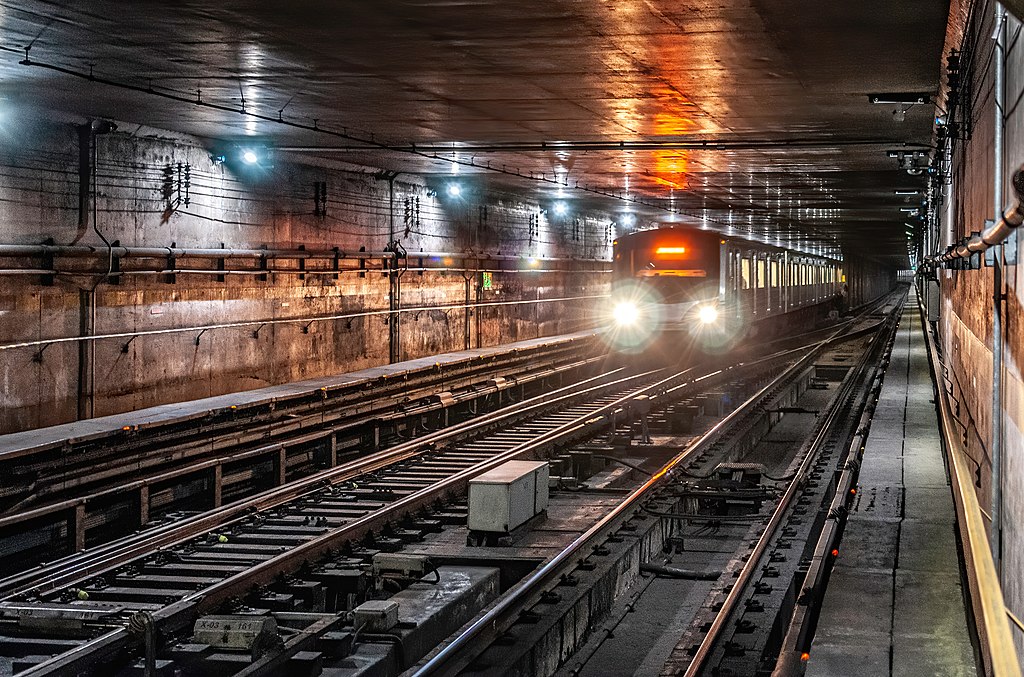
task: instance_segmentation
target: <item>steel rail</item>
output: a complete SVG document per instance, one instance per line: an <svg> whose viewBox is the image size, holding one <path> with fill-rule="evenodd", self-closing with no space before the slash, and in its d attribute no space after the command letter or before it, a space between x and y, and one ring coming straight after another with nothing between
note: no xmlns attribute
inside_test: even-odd
<svg viewBox="0 0 1024 677"><path fill-rule="evenodd" d="M877 343L880 334L876 333L865 350L859 365L844 379L842 387L833 399L826 415L822 418L817 431L804 452L804 457L792 480L779 500L760 538L741 568L738 576L709 630L698 647L683 677L695 677L702 671L735 607L754 573L785 515L803 484L817 455L817 451L840 422L838 418L848 398L862 377ZM895 313L882 325L891 324Z"/></svg>
<svg viewBox="0 0 1024 677"><path fill-rule="evenodd" d="M612 402L519 445L497 456L413 493L381 509L304 543L154 612L153 618L163 632L172 631L183 627L196 617L215 608L242 590L270 583L285 571L291 571L303 563L318 559L341 543L362 537L401 516L429 506L439 495L463 488L471 478L514 458L533 452L538 452L557 442L566 442L594 427L607 425L613 414L627 406L636 396L636 391L629 391ZM127 628L118 628L18 674L35 676L65 674L70 670L80 670L107 660L113 652L121 650L132 638ZM615 385L626 387L627 383L647 377L656 372L647 372L583 390L560 395L560 400L570 400L598 389L604 390ZM521 405L516 405L507 415L522 414ZM561 390L578 389L578 384ZM669 378L679 378L684 372Z"/></svg>
<svg viewBox="0 0 1024 677"><path fill-rule="evenodd" d="M513 622L520 609L527 607L530 600L539 596L542 590L552 584L563 571L588 551L588 547L614 529L616 525L625 519L631 508L664 482L679 465L710 444L741 416L747 413L765 396L779 385L804 370L824 347L835 341L847 338L834 336L816 344L811 351L803 348L787 352L807 352L803 356L702 436L688 445L642 485L631 493L608 514L535 572L505 595L500 602L461 633L415 672L415 677L424 677L428 675L452 675L463 669ZM661 396L670 396L678 390L676 386L661 389ZM726 370L738 368L743 365L737 365Z"/></svg>
<svg viewBox="0 0 1024 677"><path fill-rule="evenodd" d="M698 439L692 442L654 474L640 487L632 492L613 510L532 575L515 586L489 611L456 637L413 673L414 677L424 677L428 675L454 675L463 669L513 622L519 609L528 607L530 600L535 599L565 570L585 553L587 547L614 529L617 524L625 520L631 508L659 486L680 465L712 443L731 425L751 407L780 383L802 369L823 349L832 343L865 334L875 328L871 327L850 332L845 325L830 336L811 345L780 352L777 356L799 353L807 353ZM683 385L666 386L656 388L656 397L672 398ZM727 371L748 366L741 363L722 370Z"/></svg>
<svg viewBox="0 0 1024 677"><path fill-rule="evenodd" d="M944 449L950 471L953 497L957 515L957 523L967 575L968 591L971 602L976 635L981 651L984 674L999 677L1021 677L1021 665L1014 644L999 577L990 547L979 501L974 489L974 479L957 431L954 426L955 417L951 408L947 391L942 386L941 361L933 338L928 330L927 315L918 294L918 310L927 345Z"/></svg>
<svg viewBox="0 0 1024 677"><path fill-rule="evenodd" d="M568 354L590 351L588 345L598 340L599 334L592 332L577 332L566 339L558 337L530 345L510 344L481 351L458 351L446 354L444 363L422 360L382 368L383 373L368 375L363 372L336 375L254 391L245 391L197 400L188 407L162 405L140 412L118 414L0 436L0 462L48 450L75 450L125 431L126 424L132 433L145 437L144 443L178 443L201 426L204 436L231 431L253 433L254 422L260 427L275 425L283 426L293 420L292 413L325 415L338 408L365 406L373 398L393 398L410 391L427 393L439 384L463 384L482 373L486 374L498 369L523 370L532 363L556 363ZM257 430L254 439L260 439L263 430ZM516 385L514 379L506 385Z"/></svg>
<svg viewBox="0 0 1024 677"><path fill-rule="evenodd" d="M379 407L372 407L374 402L362 405L370 408L357 414L331 416L331 421L310 423L304 419L287 421L287 431L274 430L275 440L255 447L228 453L204 454L202 458L188 461L185 465L169 468L160 465L151 472L143 478L120 483L116 486L93 490L86 494L63 499L5 515L0 512L0 530L113 497L134 493L144 488L192 475L220 466L224 466L325 439L376 420L392 420L419 416L469 400L492 395L500 391L497 386L471 384L472 391L456 394L451 404L440 402L429 403L408 411L397 410L400 403L396 396L384 397ZM599 356L562 365L556 369L518 375L516 385L527 384L566 371L572 371L596 364L606 358ZM96 482L92 476L59 480L61 491ZM326 412L313 411L306 418L323 419ZM138 475L142 461L133 461L131 471ZM169 452L164 446L157 451L158 462ZM33 494L37 502L40 495L38 488ZM236 436L236 431L226 433L229 437ZM261 436L258 441L265 442L265 436ZM339 423L340 418L351 419ZM319 429L308 429L319 424ZM243 447L245 441L235 444ZM0 451L0 460L5 456Z"/></svg>
<svg viewBox="0 0 1024 677"><path fill-rule="evenodd" d="M791 619L784 637L772 677L786 677L802 673L803 655L809 651L817 619L817 610L822 602L834 559L831 553L840 537L845 526L847 508L853 497L851 490L855 489L859 470L859 463L868 434L871 419L875 410L884 370L889 358L895 333L891 333L887 346L887 352L876 369L868 389L869 399L861 412L853 437L848 445L843 466L835 482L836 488L813 552L808 570L803 579ZM894 311L894 317L902 314L904 303L900 303Z"/></svg>
<svg viewBox="0 0 1024 677"><path fill-rule="evenodd" d="M436 451L437 446L453 440L480 434L494 427L535 415L544 409L584 397L598 391L644 379L651 371L606 382L599 382L623 370L619 370L596 376L504 408L484 417L466 421L361 459L315 474L195 516L187 522L165 525L50 564L0 581L0 594L4 599L29 590L40 593L56 590L178 542L224 527L256 510L266 510L315 492L327 483L336 484L428 452Z"/></svg>
<svg viewBox="0 0 1024 677"><path fill-rule="evenodd" d="M720 635L742 596L746 594L749 581L755 570L760 567L763 556L798 492L801 488L819 449L832 433L847 398L851 394L873 351L869 345L855 374L852 369L844 380L843 385L833 398L826 416L822 418L813 439L806 445L802 460L786 490L778 502L765 528L745 562L715 618L687 668L684 677L696 677L702 670L719 640Z"/></svg>

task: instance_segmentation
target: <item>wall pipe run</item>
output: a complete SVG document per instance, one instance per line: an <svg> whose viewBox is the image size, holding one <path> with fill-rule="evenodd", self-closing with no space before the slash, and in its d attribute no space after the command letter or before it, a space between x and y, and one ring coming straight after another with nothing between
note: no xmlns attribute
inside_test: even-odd
<svg viewBox="0 0 1024 677"><path fill-rule="evenodd" d="M991 439L991 510L992 520L990 541L996 572L1001 572L1002 514L1002 354L1003 349L1002 308L1003 291L1002 244L993 258L993 342L992 351L993 357ZM994 92L994 112L995 116L993 154L994 160L993 187L995 216L1003 210L1005 95L1005 10L998 1L995 5Z"/></svg>
<svg viewBox="0 0 1024 677"><path fill-rule="evenodd" d="M123 338L191 332L203 333L216 329L235 328L343 320L377 316L387 316L394 312L404 314L438 310L442 311L525 305L537 305L551 303L564 303L609 298L608 293L582 296L512 301L499 301L476 304L451 304L402 308L396 311L385 309L324 316L310 316L223 323L207 325L104 334L51 338L5 344L0 344L0 351L61 343L93 342L106 339Z"/></svg>
<svg viewBox="0 0 1024 677"><path fill-rule="evenodd" d="M951 245L944 253L932 255L929 259L937 264L941 264L960 259L967 259L973 254L983 252L994 246L1001 244L1010 234L1024 222L1024 164L1013 174L1012 187L1015 199L1015 203L1006 209L1001 218L994 224L981 233L958 245Z"/></svg>
<svg viewBox="0 0 1024 677"><path fill-rule="evenodd" d="M261 249L243 248L239 249L112 246L111 251L115 258L168 258L251 259L272 258L309 260L314 259L395 259L396 253L388 251L364 251L354 252L331 249ZM108 255L108 248L83 245L50 245L0 244L0 258L56 256L77 257L101 256L105 259ZM514 255L507 255L478 252L414 252L407 253L408 259L429 258L449 258L454 260L515 261L534 259L545 262L570 262L591 261L608 263L603 259L565 258L542 258Z"/></svg>

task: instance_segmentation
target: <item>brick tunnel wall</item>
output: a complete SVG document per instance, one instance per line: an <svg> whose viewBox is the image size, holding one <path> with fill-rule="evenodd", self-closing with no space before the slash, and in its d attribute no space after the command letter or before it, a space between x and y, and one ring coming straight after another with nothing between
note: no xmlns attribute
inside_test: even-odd
<svg viewBox="0 0 1024 677"><path fill-rule="evenodd" d="M978 493L984 509L991 510L991 444L993 368L993 268L986 266L975 270L939 271L941 302L939 328L954 395L959 403L957 414L967 429L967 451L978 467ZM945 245L984 228L986 219L995 219L994 190L994 148L995 118L993 55L994 11L991 4L977 4L964 44L975 47L974 57L963 60L974 65L962 77L971 88L960 96L974 102L970 120L960 132L968 138L958 143L953 156L952 181L942 212L941 234ZM1003 535L1002 584L1007 604L1019 617L1024 611L1024 506L1024 384L1020 366L1024 357L1024 334L1020 331L1023 318L1024 279L1012 263L1004 268L1006 301L1004 306L1002 391L1003 497ZM1024 160L1024 109L1019 105L1024 95L1024 46L1016 36L1021 24L1010 16L1006 30L1011 39L1006 61L1006 97L1005 154L1003 178L1004 205L1010 204L1009 176ZM1024 635L1014 633L1019 655L1024 656ZM1016 232L1010 247L1020 247L1021 233Z"/></svg>
<svg viewBox="0 0 1024 677"><path fill-rule="evenodd" d="M196 139L122 123L116 133L97 136L97 228L107 239L125 246L170 246L202 248L295 248L382 251L389 238L389 183L371 173L310 165L297 156L279 157L256 178L212 161L210 152ZM378 271L335 276L270 274L264 282L252 275L227 275L222 283L209 275L125 276L119 285L81 276L58 276L50 287L37 275L0 276L0 344L80 335L85 290L95 287L95 335L289 317L322 316L388 308L389 279ZM364 368L389 362L389 332L384 315L310 324L266 325L254 336L253 326L197 332L95 341L93 411L96 416ZM607 214L574 212L563 217L542 214L538 205L487 192L480 176L462 177L464 186L476 186L456 201L404 174L394 181L396 232L416 268L415 252L483 252L506 255L584 260L544 264L550 271L494 272L492 289L479 291L480 301L526 301L587 297L607 293L607 266L593 260L609 258L614 229ZM0 244L77 244L98 247L101 270L106 271L106 247L91 226L80 231L78 133L72 123L37 119L33 133L0 149ZM569 332L592 324L598 299L492 307L472 314L467 338L465 309L429 310L401 315L400 359ZM79 349L75 342L0 351L0 433L76 420L80 406ZM467 283L460 270L405 273L400 283L403 308L465 303ZM317 214L314 183L326 183L325 214ZM189 167L188 205L178 181L178 162ZM469 282L471 299L476 299L483 278L477 273ZM433 263L456 268L463 264L455 260ZM0 268L10 267L14 260L0 258Z"/></svg>

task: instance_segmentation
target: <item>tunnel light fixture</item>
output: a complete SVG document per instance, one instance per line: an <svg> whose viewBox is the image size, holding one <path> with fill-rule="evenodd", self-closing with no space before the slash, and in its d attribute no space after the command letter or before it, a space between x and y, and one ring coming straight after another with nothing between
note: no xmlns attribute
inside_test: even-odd
<svg viewBox="0 0 1024 677"><path fill-rule="evenodd" d="M867 95L870 103L875 104L890 105L895 104L910 105L925 104L930 102L930 96L926 93L892 92L888 93L874 93Z"/></svg>
<svg viewBox="0 0 1024 677"><path fill-rule="evenodd" d="M567 214L568 210L568 207L566 203L562 201L554 202L553 209L555 214L559 216L563 216Z"/></svg>
<svg viewBox="0 0 1024 677"><path fill-rule="evenodd" d="M635 216L631 213L625 213L622 218L622 223L627 226L632 226L635 224L636 220Z"/></svg>
<svg viewBox="0 0 1024 677"><path fill-rule="evenodd" d="M894 194L898 196L915 196L920 195L920 190L895 190Z"/></svg>
<svg viewBox="0 0 1024 677"><path fill-rule="evenodd" d="M451 197L455 198L460 197L462 193L462 189L460 184L456 183L450 183L447 187L447 194Z"/></svg>
<svg viewBox="0 0 1024 677"><path fill-rule="evenodd" d="M259 163L259 155L256 150L250 149L243 149L241 153L241 157L242 161L246 164L253 165Z"/></svg>

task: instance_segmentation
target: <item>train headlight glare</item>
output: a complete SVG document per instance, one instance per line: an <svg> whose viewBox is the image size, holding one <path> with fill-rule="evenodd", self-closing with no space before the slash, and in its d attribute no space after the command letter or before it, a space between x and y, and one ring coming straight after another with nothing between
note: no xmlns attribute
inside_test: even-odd
<svg viewBox="0 0 1024 677"><path fill-rule="evenodd" d="M719 314L717 308L709 305L701 306L698 312L698 319L703 324L711 324L716 322Z"/></svg>
<svg viewBox="0 0 1024 677"><path fill-rule="evenodd" d="M628 302L623 302L616 305L613 310L613 317L616 323L623 326L635 324L639 317L639 310L636 304Z"/></svg>

